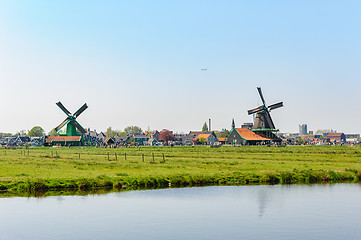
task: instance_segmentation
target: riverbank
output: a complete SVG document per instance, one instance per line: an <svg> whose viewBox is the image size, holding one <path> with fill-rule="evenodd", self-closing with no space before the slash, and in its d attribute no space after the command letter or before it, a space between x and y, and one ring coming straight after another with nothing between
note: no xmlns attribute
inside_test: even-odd
<svg viewBox="0 0 361 240"><path fill-rule="evenodd" d="M169 187L203 185L269 184L317 183L326 182L357 182L361 180L361 146L303 146L271 147L246 146L242 147L222 147L218 148L200 147L157 147L123 148L112 149L106 148L66 148L0 149L0 191L21 192L52 191L75 190L108 189Z"/></svg>

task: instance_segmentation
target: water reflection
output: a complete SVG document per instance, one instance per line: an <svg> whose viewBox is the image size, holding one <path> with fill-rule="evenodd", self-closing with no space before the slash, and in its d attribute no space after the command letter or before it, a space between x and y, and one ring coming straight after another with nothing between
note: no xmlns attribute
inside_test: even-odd
<svg viewBox="0 0 361 240"><path fill-rule="evenodd" d="M56 196L61 196L59 197L68 196L78 196L97 195L108 194L113 192L128 191L132 191L133 189L122 190L112 189L104 189L84 190L80 190L76 189L78 190L71 190L51 191L52 190L46 191L34 191L30 192L24 191L4 191L0 192L0 198L11 197L27 197L27 198L31 197L40 198Z"/></svg>
<svg viewBox="0 0 361 240"><path fill-rule="evenodd" d="M270 200L270 196L271 194L269 190L269 188L260 188L258 191L258 195L259 213L259 217L262 217L264 214L267 204Z"/></svg>
<svg viewBox="0 0 361 240"><path fill-rule="evenodd" d="M359 223L361 194L361 184L332 184L330 185L292 185L208 187L138 191L124 191L105 194L94 193L85 195L70 196L62 195L39 198L30 197L0 198L0 239L136 239L208 239L264 239L361 239L361 223Z"/></svg>

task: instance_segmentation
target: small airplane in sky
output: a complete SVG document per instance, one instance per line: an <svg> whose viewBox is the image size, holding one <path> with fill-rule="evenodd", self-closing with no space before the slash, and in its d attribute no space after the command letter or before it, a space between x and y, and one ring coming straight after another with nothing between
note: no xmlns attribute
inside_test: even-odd
<svg viewBox="0 0 361 240"><path fill-rule="evenodd" d="M205 68L201 69L201 71L206 71L207 69L208 68Z"/></svg>

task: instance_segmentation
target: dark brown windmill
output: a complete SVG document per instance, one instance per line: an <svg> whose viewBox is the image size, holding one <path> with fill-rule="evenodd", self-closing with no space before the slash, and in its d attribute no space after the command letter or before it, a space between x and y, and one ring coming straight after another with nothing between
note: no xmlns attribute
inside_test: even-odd
<svg viewBox="0 0 361 240"><path fill-rule="evenodd" d="M256 114L253 129L256 130L264 130L268 131L272 130L276 130L270 114L270 110L271 111L278 108L283 107L283 102L281 102L268 106L266 104L260 87L257 87L260 97L262 101L263 105L251 110L247 110L249 115L254 114Z"/></svg>

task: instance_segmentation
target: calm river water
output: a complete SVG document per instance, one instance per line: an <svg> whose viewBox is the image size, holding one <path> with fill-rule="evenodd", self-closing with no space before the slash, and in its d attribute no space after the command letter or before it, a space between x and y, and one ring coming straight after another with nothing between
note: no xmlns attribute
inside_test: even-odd
<svg viewBox="0 0 361 240"><path fill-rule="evenodd" d="M263 186L226 186L118 192L101 195L51 197L41 198L24 198L20 197L0 198L0 240L15 239L146 239L164 240L175 239L278 239L357 239L361 239L361 184L333 184L331 185L285 185Z"/></svg>

